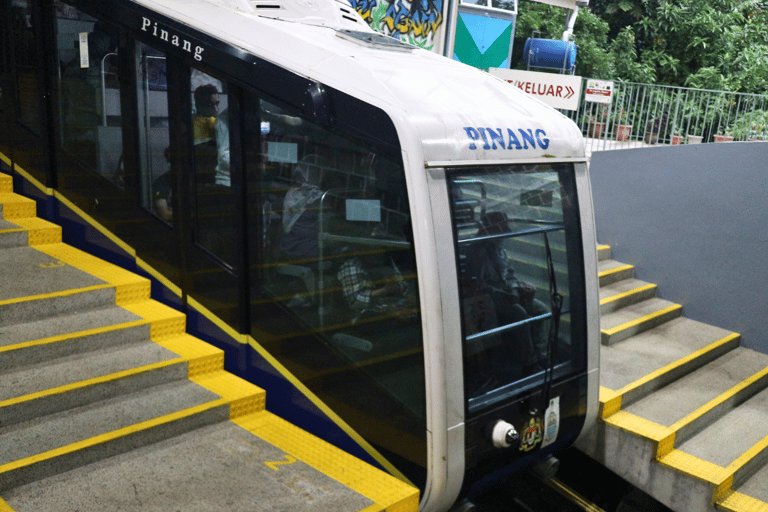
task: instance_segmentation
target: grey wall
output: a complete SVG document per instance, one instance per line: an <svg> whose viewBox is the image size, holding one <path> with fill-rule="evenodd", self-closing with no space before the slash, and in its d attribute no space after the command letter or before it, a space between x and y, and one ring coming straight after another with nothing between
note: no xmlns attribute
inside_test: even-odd
<svg viewBox="0 0 768 512"><path fill-rule="evenodd" d="M737 143L670 146L598 152L592 154L590 170L594 198L597 235L599 243L612 245L613 259L636 266L636 278L658 284L660 297L683 305L683 314L687 317L741 333L743 346L768 354L768 142Z"/></svg>

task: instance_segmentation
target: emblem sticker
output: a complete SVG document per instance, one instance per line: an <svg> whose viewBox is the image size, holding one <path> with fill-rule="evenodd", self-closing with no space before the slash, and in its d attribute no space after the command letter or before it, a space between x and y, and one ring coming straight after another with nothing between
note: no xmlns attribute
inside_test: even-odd
<svg viewBox="0 0 768 512"><path fill-rule="evenodd" d="M528 424L522 433L520 443L520 451L526 452L532 450L542 439L542 433L541 418L531 418Z"/></svg>

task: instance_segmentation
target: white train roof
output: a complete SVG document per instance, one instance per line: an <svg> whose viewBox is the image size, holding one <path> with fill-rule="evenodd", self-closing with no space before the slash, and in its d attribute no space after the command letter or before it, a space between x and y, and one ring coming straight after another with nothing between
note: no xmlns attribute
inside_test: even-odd
<svg viewBox="0 0 768 512"><path fill-rule="evenodd" d="M577 158L584 156L584 144L580 129L568 118L509 84L484 72L421 49L403 44L373 31L348 4L330 0L133 0L245 51L382 108L390 115L398 131L404 151L414 150L413 143L419 144L425 162L527 159L540 157Z"/></svg>

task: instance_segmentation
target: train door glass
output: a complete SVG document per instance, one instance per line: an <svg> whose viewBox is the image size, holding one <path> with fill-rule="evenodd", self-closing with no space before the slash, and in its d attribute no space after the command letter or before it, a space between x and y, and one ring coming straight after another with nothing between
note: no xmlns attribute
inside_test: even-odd
<svg viewBox="0 0 768 512"><path fill-rule="evenodd" d="M245 110L258 109L260 115L246 124L247 140L261 141L253 145L258 166L248 166L249 198L249 231L253 292L252 335L280 358L282 363L318 395L339 405L334 409L356 429L377 430L369 440L423 468L425 464L425 382L421 322L409 206L403 164L352 138L307 120L273 103L252 97Z"/></svg>
<svg viewBox="0 0 768 512"><path fill-rule="evenodd" d="M464 374L469 413L473 413L542 384L548 367L554 368L552 377L556 379L580 370L584 363L584 334L578 326L583 300L583 272L580 265L579 219L571 164L506 166L457 169L449 175L448 180L457 251L464 343ZM553 298L555 288L563 300Z"/></svg>
<svg viewBox="0 0 768 512"><path fill-rule="evenodd" d="M19 114L21 122L35 133L39 135L43 133L44 127L42 106L43 90L40 75L40 64L37 49L38 39L35 35L32 4L32 0L13 0L11 4L14 66L16 71L17 90L19 97Z"/></svg>
<svg viewBox="0 0 768 512"><path fill-rule="evenodd" d="M60 84L59 118L61 129L61 145L64 151L97 175L122 188L123 172L121 164L123 134L121 124L121 92L118 77L117 32L114 28L91 17L64 3L57 2L56 14Z"/></svg>
<svg viewBox="0 0 768 512"><path fill-rule="evenodd" d="M138 78L137 82L139 153L139 179L141 194L141 205L167 223L172 225L174 221L173 217L176 182L176 176L171 165L173 153L170 143L168 108L167 63L165 54L141 43L136 43Z"/></svg>
<svg viewBox="0 0 768 512"><path fill-rule="evenodd" d="M199 245L231 266L235 260L234 250L237 245L234 231L237 225L233 207L233 192L230 179L230 135L229 110L227 102L227 84L197 69L192 68L190 89L192 93L192 110L191 115L194 149L195 215L195 240Z"/></svg>

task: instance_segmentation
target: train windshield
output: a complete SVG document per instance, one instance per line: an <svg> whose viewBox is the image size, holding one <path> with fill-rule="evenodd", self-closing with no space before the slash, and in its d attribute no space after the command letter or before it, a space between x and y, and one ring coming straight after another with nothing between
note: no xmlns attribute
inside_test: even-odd
<svg viewBox="0 0 768 512"><path fill-rule="evenodd" d="M463 336L465 394L470 415L584 369L586 353L584 318L584 282L579 218L573 164L548 164L492 166L458 168L448 174L448 184L456 249Z"/></svg>

